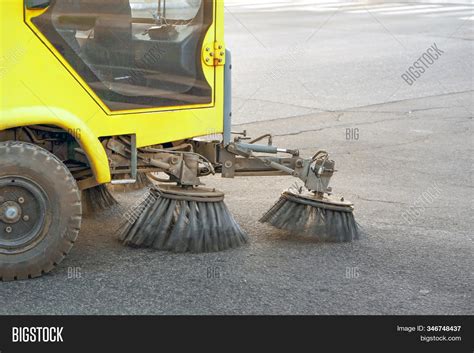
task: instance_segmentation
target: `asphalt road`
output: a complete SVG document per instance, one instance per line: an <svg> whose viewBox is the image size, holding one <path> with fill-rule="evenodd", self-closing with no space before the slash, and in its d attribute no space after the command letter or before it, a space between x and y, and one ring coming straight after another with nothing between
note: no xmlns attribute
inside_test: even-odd
<svg viewBox="0 0 474 353"><path fill-rule="evenodd" d="M250 235L251 243L241 248L220 253L194 255L125 248L115 238L124 211L140 197L141 192L116 194L122 207L95 218L85 218L80 237L72 251L56 270L40 279L0 284L2 304L0 314L473 314L473 149L472 130L473 108L472 83L473 21L461 19L473 13L451 15L460 11L434 11L435 17L429 17L413 4L398 5L416 13L383 14L380 8L371 7L370 13L350 13L350 8L341 8L332 16L326 11L311 11L289 6L287 13L274 4L263 11L242 6L229 6L227 16L228 44L234 51L235 129L246 129L253 135L271 131L276 145L299 148L306 157L320 149L330 150L339 170L332 181L333 190L356 203L356 216L364 231L362 239L350 244L326 244L291 238L287 234L258 223L258 219L293 181L290 177L273 178L205 179L206 183L226 191L228 205L241 225ZM435 42L444 52L411 87L400 76ZM294 60L286 54L299 45ZM304 41L315 32L308 44Z"/></svg>
<svg viewBox="0 0 474 353"><path fill-rule="evenodd" d="M472 64L474 32L474 21L465 19L474 15L474 6L467 4L396 3L351 5L345 2L340 4L303 5L311 1L296 0L278 5L264 4L231 6L245 1L256 4L260 2L249 0L233 0L227 7L227 45L233 51L235 84L234 91L235 100L234 115L236 124L302 115L319 111L338 110L454 92L472 91L473 68ZM408 86L401 76L434 42L444 53L412 86Z"/></svg>

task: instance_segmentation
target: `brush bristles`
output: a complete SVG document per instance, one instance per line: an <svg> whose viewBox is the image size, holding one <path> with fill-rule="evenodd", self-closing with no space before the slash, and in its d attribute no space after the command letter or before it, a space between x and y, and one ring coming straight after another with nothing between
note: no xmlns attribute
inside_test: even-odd
<svg viewBox="0 0 474 353"><path fill-rule="evenodd" d="M152 183L147 176L147 174L146 173L139 172L137 175L136 183L132 184L131 185L136 189L140 189L151 186L152 184Z"/></svg>
<svg viewBox="0 0 474 353"><path fill-rule="evenodd" d="M282 196L278 201L260 220L260 222L269 224L277 228L288 231L295 235L309 236L322 241L341 242L348 242L359 238L359 227L352 212L334 210L296 202Z"/></svg>
<svg viewBox="0 0 474 353"><path fill-rule="evenodd" d="M142 203L141 214L132 222L128 222L120 238L124 244L137 247L145 247L176 252L191 252L195 253L220 251L237 247L247 242L247 236L236 222L223 201L219 202L202 202L171 199L164 196L156 197L152 195Z"/></svg>
<svg viewBox="0 0 474 353"><path fill-rule="evenodd" d="M82 202L85 215L90 214L97 212L103 211L111 208L118 204L116 200L110 192L105 185L101 185L82 191Z"/></svg>

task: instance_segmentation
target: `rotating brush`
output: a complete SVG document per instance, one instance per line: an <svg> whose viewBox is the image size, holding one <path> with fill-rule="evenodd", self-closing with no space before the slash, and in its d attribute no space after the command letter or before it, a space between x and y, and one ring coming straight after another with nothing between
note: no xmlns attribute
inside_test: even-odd
<svg viewBox="0 0 474 353"><path fill-rule="evenodd" d="M320 197L310 193L298 194L288 191L284 191L280 198L275 204L260 220L260 222L269 224L277 228L288 231L292 234L312 237L318 240L337 242L348 242L359 238L360 234L360 230L353 214L353 207L352 203L342 200L336 200Z"/></svg>
<svg viewBox="0 0 474 353"><path fill-rule="evenodd" d="M103 184L98 186L91 188L82 191L82 202L84 214L93 214L97 212L103 211L111 208L118 204L118 203L112 194L111 194L106 185Z"/></svg>
<svg viewBox="0 0 474 353"><path fill-rule="evenodd" d="M200 188L185 189L177 186L166 186L162 185L151 188L148 196L139 207L139 216L135 219L129 220L120 236L120 240L126 245L137 247L145 247L176 252L191 252L196 253L220 251L237 247L247 242L247 236L234 219L224 203L224 194L215 190Z"/></svg>

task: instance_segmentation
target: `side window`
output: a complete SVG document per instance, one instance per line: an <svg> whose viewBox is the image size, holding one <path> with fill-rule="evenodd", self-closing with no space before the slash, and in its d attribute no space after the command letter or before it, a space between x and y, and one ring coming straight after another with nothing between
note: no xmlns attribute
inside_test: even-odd
<svg viewBox="0 0 474 353"><path fill-rule="evenodd" d="M213 14L212 0L53 0L47 11L38 17L34 18L33 22L112 111L145 108L199 104L206 104L212 102L212 90L205 78L201 63L201 51L203 39L212 22Z"/></svg>

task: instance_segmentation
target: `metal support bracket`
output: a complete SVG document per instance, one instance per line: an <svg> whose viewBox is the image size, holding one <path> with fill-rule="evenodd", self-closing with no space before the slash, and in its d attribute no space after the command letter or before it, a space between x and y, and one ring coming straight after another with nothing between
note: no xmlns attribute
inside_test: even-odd
<svg viewBox="0 0 474 353"><path fill-rule="evenodd" d="M131 134L131 147L130 145L131 151L131 158L130 162L131 168L131 179L137 179L137 174L138 158L136 136L134 133L132 136Z"/></svg>

